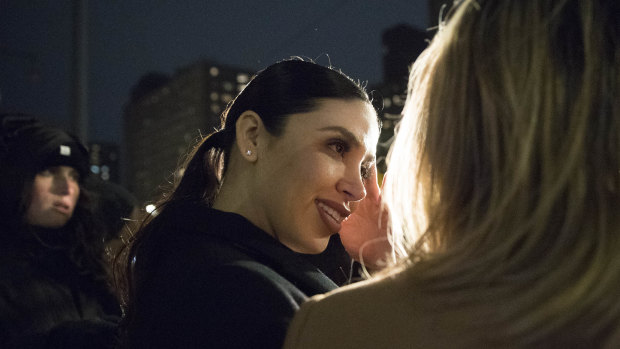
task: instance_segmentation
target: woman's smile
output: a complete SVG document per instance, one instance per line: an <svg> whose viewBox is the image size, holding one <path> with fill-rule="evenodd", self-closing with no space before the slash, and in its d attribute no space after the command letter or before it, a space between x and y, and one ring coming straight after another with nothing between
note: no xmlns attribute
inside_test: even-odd
<svg viewBox="0 0 620 349"><path fill-rule="evenodd" d="M350 215L350 211L344 207L340 207L331 202L315 200L317 208L319 215L327 227L329 231L333 234L337 233L341 228L341 223Z"/></svg>

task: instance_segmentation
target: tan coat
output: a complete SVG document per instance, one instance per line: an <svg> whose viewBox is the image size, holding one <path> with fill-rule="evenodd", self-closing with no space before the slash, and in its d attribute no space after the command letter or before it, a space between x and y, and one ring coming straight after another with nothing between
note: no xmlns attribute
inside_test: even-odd
<svg viewBox="0 0 620 349"><path fill-rule="evenodd" d="M341 349L348 348L452 348L460 346L448 342L440 336L433 334L435 325L429 315L422 319L414 314L428 313L419 311L420 302L412 297L407 284L405 275L401 274L376 281L371 280L344 287L324 295L315 296L303 304L290 325L284 347L286 349L316 348L321 349L337 348Z"/></svg>

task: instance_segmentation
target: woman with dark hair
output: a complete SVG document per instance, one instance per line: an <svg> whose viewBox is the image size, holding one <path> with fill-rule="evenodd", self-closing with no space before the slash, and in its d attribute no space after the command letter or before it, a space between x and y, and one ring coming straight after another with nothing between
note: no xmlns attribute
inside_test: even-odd
<svg viewBox="0 0 620 349"><path fill-rule="evenodd" d="M280 348L288 323L301 302L309 296L334 289L338 286L308 259L308 255L324 252L330 238L340 230L342 221L348 217L366 194L365 184L374 178L375 149L379 131L376 113L363 88L339 71L302 60L288 60L271 65L256 75L229 106L222 116L222 127L198 144L183 169L183 175L173 192L158 205L157 212L137 233L129 248L125 276L125 339L128 347Z"/></svg>
<svg viewBox="0 0 620 349"><path fill-rule="evenodd" d="M3 115L0 148L0 200L2 209L0 213L0 347L63 347L69 343L78 344L78 336L97 333L106 337L105 342L110 343L113 338L114 324L99 326L107 315L120 315L120 306L109 291L102 253L103 243L92 214L87 193L82 189L82 180L88 172L88 152L78 140L69 134L22 115ZM91 337L87 342L91 346L101 342Z"/></svg>

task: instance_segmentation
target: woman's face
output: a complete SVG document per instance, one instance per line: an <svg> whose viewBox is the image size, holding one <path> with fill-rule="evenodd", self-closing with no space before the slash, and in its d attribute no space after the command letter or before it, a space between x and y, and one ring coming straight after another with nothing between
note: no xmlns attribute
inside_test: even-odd
<svg viewBox="0 0 620 349"><path fill-rule="evenodd" d="M48 228L58 228L63 226L69 221L72 216L80 193L79 181L79 174L74 168L67 166L52 166L36 174L32 187L31 200L26 213L26 223L33 226Z"/></svg>
<svg viewBox="0 0 620 349"><path fill-rule="evenodd" d="M258 224L294 251L307 253L318 253L324 250L331 235L339 231L343 220L354 210L358 202L366 196L365 182L373 169L379 132L376 113L371 105L360 100L322 99L313 112L292 115L288 118L283 134L278 137L270 137L266 148L262 150L257 163L260 167L257 178L258 189L257 208L262 213Z"/></svg>

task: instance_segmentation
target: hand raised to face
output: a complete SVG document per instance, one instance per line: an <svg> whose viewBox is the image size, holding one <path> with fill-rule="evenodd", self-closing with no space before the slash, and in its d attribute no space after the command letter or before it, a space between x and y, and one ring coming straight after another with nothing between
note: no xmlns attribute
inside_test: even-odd
<svg viewBox="0 0 620 349"><path fill-rule="evenodd" d="M360 202L356 209L342 224L342 228L339 233L343 244L350 256L355 260L363 264L370 269L379 269L384 265L386 260L392 252L392 247L388 240L387 227L388 214L387 209L381 207L381 194L377 179L377 170L375 165L372 169L372 176L367 180L366 189L367 193L365 198Z"/></svg>

